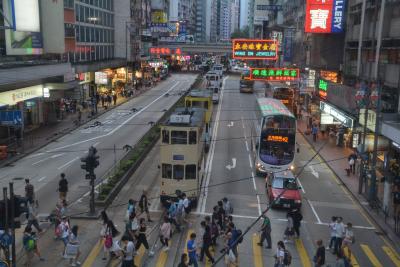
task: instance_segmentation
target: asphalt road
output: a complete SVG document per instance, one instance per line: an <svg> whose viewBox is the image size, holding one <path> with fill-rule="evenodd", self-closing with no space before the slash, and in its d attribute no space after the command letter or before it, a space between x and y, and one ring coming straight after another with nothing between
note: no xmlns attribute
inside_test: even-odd
<svg viewBox="0 0 400 267"><path fill-rule="evenodd" d="M34 186L40 205L39 212L44 213L48 212L54 207L58 197L56 190L58 186L59 174L64 171L69 183L69 201L76 201L89 190L88 181L84 179L85 172L80 167L81 163L80 158L86 154L89 147L93 145L97 148L100 159L100 165L95 171L99 179L113 166L115 161L120 159L126 152L121 148L127 144L132 146L143 136L150 127L149 122L156 122L168 108L172 106L180 97L178 93L188 89L195 79L196 75L192 74L175 74L145 93L100 116L97 120L102 124L96 127L91 123L86 124L30 155L16 162L13 166L1 168L0 177L0 187L7 186L9 182L13 181L16 194L24 195L24 178L29 178Z"/></svg>

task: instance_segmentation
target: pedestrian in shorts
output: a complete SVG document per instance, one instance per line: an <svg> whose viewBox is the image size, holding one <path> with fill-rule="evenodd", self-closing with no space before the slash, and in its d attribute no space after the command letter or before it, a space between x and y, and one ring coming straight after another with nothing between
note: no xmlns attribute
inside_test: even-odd
<svg viewBox="0 0 400 267"><path fill-rule="evenodd" d="M148 222L152 222L151 218L150 220L150 215L148 207L151 204L148 202L147 191L145 190L143 190L143 192L139 201L139 207L141 211L141 213L146 213L147 218Z"/></svg>

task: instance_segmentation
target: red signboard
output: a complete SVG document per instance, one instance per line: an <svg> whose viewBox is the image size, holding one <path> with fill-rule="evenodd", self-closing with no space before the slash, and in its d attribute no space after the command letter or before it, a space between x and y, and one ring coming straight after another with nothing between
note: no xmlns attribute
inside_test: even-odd
<svg viewBox="0 0 400 267"><path fill-rule="evenodd" d="M305 28L305 32L310 33L332 33L332 23L333 5L335 0L307 0L306 7Z"/></svg>
<svg viewBox="0 0 400 267"><path fill-rule="evenodd" d="M174 54L174 50L170 49L171 48L157 47L151 47L150 50L150 54L157 55L169 55ZM180 50L178 47L176 50L176 54L178 54L178 49L180 55Z"/></svg>
<svg viewBox="0 0 400 267"><path fill-rule="evenodd" d="M233 39L232 42L232 50L233 58L236 59L271 60L277 60L278 56L278 42L275 40L267 40L245 39Z"/></svg>

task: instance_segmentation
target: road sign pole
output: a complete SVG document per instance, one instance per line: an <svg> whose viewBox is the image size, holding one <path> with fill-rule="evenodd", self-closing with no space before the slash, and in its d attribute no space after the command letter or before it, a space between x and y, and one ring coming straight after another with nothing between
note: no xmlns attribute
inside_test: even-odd
<svg viewBox="0 0 400 267"><path fill-rule="evenodd" d="M14 215L15 208L14 203L15 205L14 193L13 184L11 181L9 184L10 195L11 207L11 218L12 216L11 225L11 233L12 237L11 252L11 257L12 267L16 267L16 254L15 235L15 223L14 219L15 217L15 213Z"/></svg>
<svg viewBox="0 0 400 267"><path fill-rule="evenodd" d="M9 220L8 211L8 200L7 191L7 187L3 187L3 195L5 207L5 223L4 232L5 234L9 234L9 228L8 224ZM4 253L5 255L7 264L9 265L10 263L9 246L6 246L5 249Z"/></svg>
<svg viewBox="0 0 400 267"><path fill-rule="evenodd" d="M96 174L92 173L90 175L91 190L90 197L90 214L93 215L95 214L95 203L94 199L95 191L95 175Z"/></svg>

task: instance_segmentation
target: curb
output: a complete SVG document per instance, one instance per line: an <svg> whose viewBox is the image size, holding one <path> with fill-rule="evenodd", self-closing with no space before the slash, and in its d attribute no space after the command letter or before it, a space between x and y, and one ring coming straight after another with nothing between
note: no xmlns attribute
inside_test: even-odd
<svg viewBox="0 0 400 267"><path fill-rule="evenodd" d="M357 196L347 185L338 174L327 162L321 155L320 157L322 160L335 175L340 181L342 186L344 186L346 189L357 203L364 211L368 216L369 219L371 219L377 228L377 230L380 230L383 234L385 236L390 240L392 244L390 244L398 249L398 246L396 245L396 241L391 238L391 237L383 227L374 217L368 209L362 204ZM299 129L298 128L299 133L303 136L306 141L313 149L316 153L314 145L306 138L306 137L303 131Z"/></svg>

